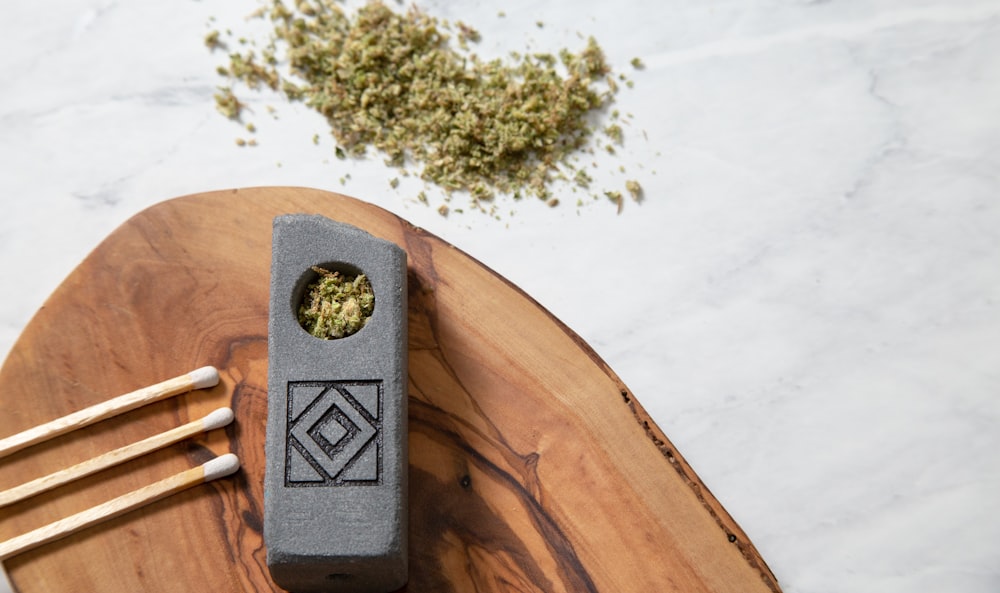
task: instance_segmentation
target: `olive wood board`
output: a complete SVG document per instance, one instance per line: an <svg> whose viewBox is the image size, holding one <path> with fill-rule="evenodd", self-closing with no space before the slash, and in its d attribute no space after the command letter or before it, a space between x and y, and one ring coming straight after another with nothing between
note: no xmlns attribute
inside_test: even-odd
<svg viewBox="0 0 1000 593"><path fill-rule="evenodd" d="M450 244L371 204L342 195L306 188L274 187L209 192L169 200L142 211L113 232L62 283L31 320L0 370L0 437L207 364L220 368L221 384L138 409L0 459L0 489L7 488L200 417L226 404L237 414L234 424L0 510L0 539L10 538L232 450L244 464L237 475L203 485L4 561L16 591L188 592L272 591L261 533L266 410L268 297L272 218L284 213L313 213L351 224L402 246L408 254L410 591L446 592L538 591L777 592L780 586L752 543L617 376L583 340L515 286Z"/></svg>

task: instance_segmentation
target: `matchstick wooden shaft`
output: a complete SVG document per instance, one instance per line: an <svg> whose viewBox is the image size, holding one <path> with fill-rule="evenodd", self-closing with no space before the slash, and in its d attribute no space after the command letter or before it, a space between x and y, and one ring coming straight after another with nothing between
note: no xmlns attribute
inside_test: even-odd
<svg viewBox="0 0 1000 593"><path fill-rule="evenodd" d="M232 412L227 408L223 408L208 416L103 454L70 467L0 492L0 508L17 502L65 484L178 442L202 432L228 424L232 417ZM213 417L217 419L221 412L223 419L213 421Z"/></svg>
<svg viewBox="0 0 1000 593"><path fill-rule="evenodd" d="M82 529L115 517L175 493L202 483L204 478L204 469L199 466L131 492L76 514L54 522L0 544L0 560L66 536Z"/></svg>
<svg viewBox="0 0 1000 593"><path fill-rule="evenodd" d="M64 537L86 528L121 515L133 510L212 479L230 474L239 467L234 455L228 454L198 467L193 468L123 495L104 503L39 528L22 535L0 543L0 561L20 553ZM225 466L220 472L209 468L209 464L222 461Z"/></svg>
<svg viewBox="0 0 1000 593"><path fill-rule="evenodd" d="M186 392L198 387L206 386L206 370L209 366L184 375L122 395L107 401L94 405L0 440L0 458L27 447L94 423L151 403ZM215 373L216 384L219 376Z"/></svg>

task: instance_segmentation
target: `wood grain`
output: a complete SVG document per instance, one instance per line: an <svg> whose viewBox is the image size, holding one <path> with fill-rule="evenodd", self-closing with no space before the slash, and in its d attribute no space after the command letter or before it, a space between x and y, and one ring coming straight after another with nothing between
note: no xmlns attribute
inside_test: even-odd
<svg viewBox="0 0 1000 593"><path fill-rule="evenodd" d="M0 490L230 405L237 415L235 424L1 510L0 538L10 537L232 450L245 466L236 476L190 490L81 533L9 559L5 564L18 591L272 591L261 537L264 424L266 420L267 331L271 218L287 212L319 213L403 245L409 256L410 537L410 591L658 591L665 592L780 591L775 578L746 536L618 378L582 340L524 293L456 248L374 206L335 194L300 188L255 188L194 195L164 202L135 216L112 234L60 286L28 326L0 371L0 438L122 392L204 365L215 365L222 373L221 385L144 408L20 452L0 462Z"/></svg>

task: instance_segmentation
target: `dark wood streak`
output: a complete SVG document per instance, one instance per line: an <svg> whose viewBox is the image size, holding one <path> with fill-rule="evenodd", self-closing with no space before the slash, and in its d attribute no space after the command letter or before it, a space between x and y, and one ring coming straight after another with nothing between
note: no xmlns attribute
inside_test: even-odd
<svg viewBox="0 0 1000 593"><path fill-rule="evenodd" d="M225 360L219 368L229 368L234 382L229 404L237 420L226 428L231 450L242 460L242 468L223 493L227 501L218 510L223 528L223 539L226 543L226 552L235 567L242 590L260 592L277 590L271 582L266 563L266 551L263 541L262 485L264 461L261 448L267 411L267 389L250 381L255 375L248 366L266 352L267 340L265 335L247 335L244 339L230 343Z"/></svg>
<svg viewBox="0 0 1000 593"><path fill-rule="evenodd" d="M502 572L522 574L536 590L551 590L552 586L539 566L532 562L530 551L519 539L517 533L496 516L487 500L475 493L456 493L455 482L439 479L432 473L416 468L410 468L411 498L411 539L410 556L411 574L408 590L445 592L456 591L454 575L449 574L441 559L449 557L449 549L455 545L448 542L458 539L458 551L462 556L467 578L475 583L477 574L482 574L488 570L477 557L499 558L502 553L513 557L516 565ZM477 586L475 590L494 590L494 588ZM482 550L486 554L478 554L476 550Z"/></svg>
<svg viewBox="0 0 1000 593"><path fill-rule="evenodd" d="M419 351L432 355L437 364L440 375L451 379L449 386L454 388L454 392L449 394L454 398L464 400L474 411L476 417L482 419L489 428L489 435L482 434L483 438L500 443L496 450L501 453L512 467L521 468L521 479L535 498L542 496L537 474L534 470L537 460L537 455L533 453L523 455L518 453L510 446L500 429L488 419L479 402L480 397L473 393L465 386L462 378L449 361L447 353L439 344L437 309L433 290L425 288L432 285L422 274L410 271L408 289L410 293L408 317L409 327L409 349L411 353ZM418 252L419 269L432 278L436 277L433 260L429 260L430 254L425 248ZM412 372L410 376L411 386L414 382Z"/></svg>
<svg viewBox="0 0 1000 593"><path fill-rule="evenodd" d="M440 545L446 530L458 535L466 548L477 547L488 551L492 557L501 550L513 558L519 571L527 576L536 590L552 591L552 584L518 536L496 511L491 501L476 494L473 481L468 488L461 485L466 474L457 471L452 480L439 480L428 472L411 467L411 498L411 529L414 536L410 546L425 544ZM464 421L412 396L410 402L410 431L422 434L457 457L469 463L491 479L501 484L514 495L527 512L557 565L563 585L567 591L598 591L568 539L556 521L532 493L527 485L491 461L489 457L468 442L462 433L470 428ZM418 556L416 565L421 566L426 559Z"/></svg>
<svg viewBox="0 0 1000 593"><path fill-rule="evenodd" d="M451 378L449 398L464 399L487 428L478 428L469 421L430 404L419 383L410 375L409 425L411 433L423 434L438 446L446 448L461 468L469 463L512 493L524 508L558 568L558 575L567 591L598 591L569 539L541 502L541 488L537 473L538 453L520 454L512 448L501 431L486 417L474 394L470 393L438 344L434 292L425 288L427 281L412 269L409 275L409 296L410 349L429 353L446 376ZM426 553L445 544L445 532L457 536L463 544L470 572L502 569L496 578L505 579L500 575L521 575L502 586L492 585L482 590L520 590L529 583L532 590L552 591L552 583L518 535L496 510L496 505L476 492L473 481L465 470L455 471L451 480L440 480L429 472L410 466L411 545L411 583L437 588L451 585L443 576L440 562L441 552ZM485 443L520 475L516 476L502 468L485 453L470 442L466 435L474 435L477 442ZM428 251L417 252L421 271L434 270ZM476 561L474 550L484 550L489 568ZM504 566L501 557L509 557L514 566ZM423 457L417 452L411 451L411 458ZM424 572L433 566L431 575Z"/></svg>

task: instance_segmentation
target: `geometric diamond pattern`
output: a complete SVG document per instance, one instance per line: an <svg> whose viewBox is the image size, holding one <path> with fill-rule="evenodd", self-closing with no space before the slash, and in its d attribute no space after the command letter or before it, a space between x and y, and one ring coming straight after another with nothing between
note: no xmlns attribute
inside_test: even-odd
<svg viewBox="0 0 1000 593"><path fill-rule="evenodd" d="M285 486L292 487L375 485L381 481L382 434L381 429L382 380L359 381L311 381L289 382L287 389L287 416Z"/></svg>

